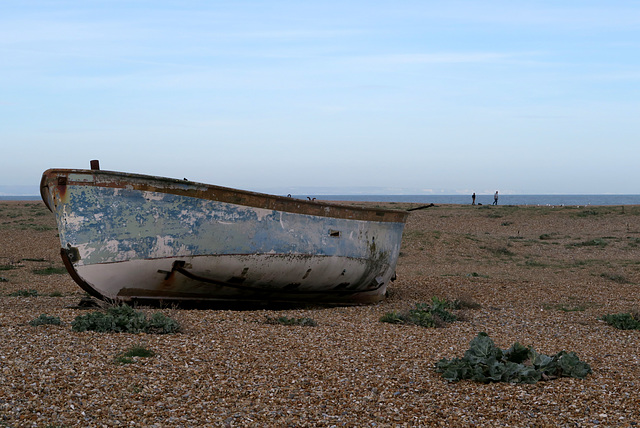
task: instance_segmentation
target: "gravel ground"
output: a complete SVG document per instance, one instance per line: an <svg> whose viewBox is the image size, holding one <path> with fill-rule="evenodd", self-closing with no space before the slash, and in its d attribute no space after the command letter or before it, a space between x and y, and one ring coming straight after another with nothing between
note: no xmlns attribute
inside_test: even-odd
<svg viewBox="0 0 640 428"><path fill-rule="evenodd" d="M436 206L410 213L397 273L387 301L372 306L273 310L199 310L143 308L145 313L162 311L182 324L181 333L168 335L72 332L70 322L88 311L73 308L85 294L66 273L43 275L32 272L47 267L61 267L54 218L41 203L5 201L0 204L0 426L41 427L81 426L92 427L135 426L182 427L204 426L379 427L414 426L572 426L640 426L640 331L619 331L599 320L603 314L625 312L640 307L640 207L584 207ZM546 354L572 350L594 370L586 379L562 378L530 385L445 381L433 368L438 359L461 357L478 332L485 332L503 349L517 341ZM432 296L477 302L481 307L457 312L461 319L440 329L382 323L378 319L387 312L411 308L418 302L429 302ZM134 357L131 364L116 364L117 355L138 344L156 353L152 358ZM316 327L266 324L266 317L310 317L318 323ZM63 324L32 327L27 323L44 313L61 318ZM14 296L30 290L36 290L37 296ZM409 204L392 204L387 207L408 208Z"/></svg>

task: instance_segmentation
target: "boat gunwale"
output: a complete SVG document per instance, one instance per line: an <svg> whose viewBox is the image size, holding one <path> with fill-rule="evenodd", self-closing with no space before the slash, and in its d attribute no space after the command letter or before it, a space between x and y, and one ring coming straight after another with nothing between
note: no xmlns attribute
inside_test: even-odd
<svg viewBox="0 0 640 428"><path fill-rule="evenodd" d="M74 174L85 174L94 176L93 182L67 180L64 185L77 185L138 190L177 195L259 208L293 213L354 220L382 222L405 223L409 214L407 211L385 208L370 208L359 206L353 206L332 202L313 200L307 200L285 196L275 195L244 190L186 180L142 174L103 170L52 168L47 170L43 174L40 187L42 199L49 209L53 211L49 204L50 193L46 190L52 181L58 186L57 178L63 176L68 177ZM132 183L135 179L146 183ZM105 182L100 182L101 176L105 178Z"/></svg>

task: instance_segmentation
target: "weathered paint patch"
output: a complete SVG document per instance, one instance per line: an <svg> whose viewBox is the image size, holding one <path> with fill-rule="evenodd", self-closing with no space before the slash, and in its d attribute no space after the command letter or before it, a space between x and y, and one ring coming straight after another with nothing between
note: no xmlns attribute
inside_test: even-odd
<svg viewBox="0 0 640 428"><path fill-rule="evenodd" d="M289 290L326 296L331 292L344 297L351 292L368 290L360 299L379 299L395 269L404 222L360 220L351 218L350 211L328 205L322 209L328 216L307 214L314 211L316 206L307 204L301 212L292 212L290 202L286 201L287 211L244 205L240 203L253 195L228 194L224 197L237 203L140 189L142 179L131 185L119 186L99 176L93 181L81 174L70 174L62 195L58 186L48 186L47 201L53 201L59 228L62 247L75 255L70 261L83 282L90 284L102 295L113 298L120 295L134 296L137 290L144 295L161 298L163 294L198 295L202 298L242 298L233 284L243 283L243 292L250 293L257 287L259 295L267 292L277 295ZM172 183L176 187L193 191L193 184ZM173 271L174 263L180 263L184 270L182 276ZM370 214L354 211L353 217L365 217ZM267 201L266 205L284 205L275 198L273 204ZM105 186L95 185L100 178L105 180Z"/></svg>
<svg viewBox="0 0 640 428"><path fill-rule="evenodd" d="M224 254L306 254L368 258L372 257L370 244L375 240L379 251L391 254L398 251L403 225L395 223L379 223L286 213L167 194L156 195L152 198L138 191L85 186L73 186L67 190L69 203L60 206L58 214L62 225L60 237L63 247L69 245L80 248L81 264L108 263L136 259ZM341 237L337 239L331 236L331 231L340 231Z"/></svg>

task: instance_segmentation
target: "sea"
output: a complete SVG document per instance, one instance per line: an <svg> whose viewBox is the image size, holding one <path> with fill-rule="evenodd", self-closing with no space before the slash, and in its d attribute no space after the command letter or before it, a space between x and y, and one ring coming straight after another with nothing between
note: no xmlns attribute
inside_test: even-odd
<svg viewBox="0 0 640 428"><path fill-rule="evenodd" d="M640 195L514 195L503 195L499 196L498 205L561 206L615 205L640 205ZM321 195L315 197L322 200L341 201L362 201L395 202L434 204L471 204L472 200L471 195ZM476 204L491 205L494 201L494 195L476 195Z"/></svg>
<svg viewBox="0 0 640 428"><path fill-rule="evenodd" d="M498 205L561 206L617 205L640 205L640 195L548 195L503 195L499 196ZM317 200L334 201L353 201L386 202L433 204L471 204L471 195L294 195L294 197L302 199L313 198ZM40 196L33 196L0 196L0 200L10 200L29 201L40 200ZM493 203L493 195L476 195L476 204L488 205Z"/></svg>

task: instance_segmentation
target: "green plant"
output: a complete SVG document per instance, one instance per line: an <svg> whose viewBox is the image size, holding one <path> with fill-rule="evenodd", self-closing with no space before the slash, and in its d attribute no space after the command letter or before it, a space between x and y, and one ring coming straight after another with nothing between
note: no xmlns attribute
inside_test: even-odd
<svg viewBox="0 0 640 428"><path fill-rule="evenodd" d="M593 304L586 303L574 304L566 304L561 303L557 304L546 304L542 306L546 310L552 310L550 309L558 310L564 312L578 312L585 311L589 306L593 306Z"/></svg>
<svg viewBox="0 0 640 428"><path fill-rule="evenodd" d="M34 297L38 296L38 291L34 289L30 289L28 290L24 289L13 292L8 295L14 297Z"/></svg>
<svg viewBox="0 0 640 428"><path fill-rule="evenodd" d="M0 265L0 271L9 270L15 269L16 267L16 266L9 264L5 265Z"/></svg>
<svg viewBox="0 0 640 428"><path fill-rule="evenodd" d="M9 282L9 280L7 278L0 276L0 282Z"/></svg>
<svg viewBox="0 0 640 428"><path fill-rule="evenodd" d="M399 312L389 312L384 314L378 321L383 322L397 324L409 324L427 327L440 327L445 325L446 323L456 321L457 317L448 310L453 309L457 309L456 303L433 296L431 305L424 303L416 303L414 308L407 311Z"/></svg>
<svg viewBox="0 0 640 428"><path fill-rule="evenodd" d="M138 333L142 332L164 334L179 332L180 326L176 321L160 313L156 313L148 320L145 314L125 305L108 308L105 312L99 311L76 317L72 323L72 330L80 332L89 330L100 332L117 332Z"/></svg>
<svg viewBox="0 0 640 428"><path fill-rule="evenodd" d="M177 332L180 328L179 323L161 312L156 312L150 317L146 331L147 333L168 334Z"/></svg>
<svg viewBox="0 0 640 428"><path fill-rule="evenodd" d="M395 311L391 311L393 312L388 312L383 315L380 319L379 321L382 322L396 324L400 324L405 323L405 319L402 315Z"/></svg>
<svg viewBox="0 0 640 428"><path fill-rule="evenodd" d="M505 350L498 348L485 332L480 332L470 343L470 347L461 358L454 358L450 360L442 359L436 363L435 368L447 381L456 381L467 379L482 383L497 382L522 383L535 383L540 380L548 380L560 377L571 377L583 379L588 374L592 372L591 367L586 363L581 361L574 352L561 351L552 356L537 353L531 346L526 347L516 342L509 349Z"/></svg>
<svg viewBox="0 0 640 428"><path fill-rule="evenodd" d="M133 357L144 358L149 358L155 356L155 353L141 345L135 345L124 352L117 355L114 359L114 363L119 364L129 364L134 362Z"/></svg>
<svg viewBox="0 0 640 428"><path fill-rule="evenodd" d="M453 322L457 320L457 317L448 310L459 309L457 301L451 301L433 296L431 306L430 308L423 304L423 307L420 309L427 310L434 316L434 315L438 317L445 322Z"/></svg>
<svg viewBox="0 0 640 428"><path fill-rule="evenodd" d="M512 256L515 254L514 253L505 247L499 247L491 250L495 255L502 256Z"/></svg>
<svg viewBox="0 0 640 428"><path fill-rule="evenodd" d="M411 324L429 328L431 327L442 326L444 323L437 319L436 318L426 305L418 303L415 308L410 310L406 313L405 313L403 318L406 324Z"/></svg>
<svg viewBox="0 0 640 428"><path fill-rule="evenodd" d="M39 269L34 269L32 272L35 274L42 275L63 274L67 273L67 272L66 268L62 268L50 266L45 268Z"/></svg>
<svg viewBox="0 0 640 428"><path fill-rule="evenodd" d="M309 326L317 326L317 323L311 318L306 317L298 318L291 318L286 316L282 316L275 318L267 316L265 323L270 324L290 325Z"/></svg>
<svg viewBox="0 0 640 428"><path fill-rule="evenodd" d="M548 266L547 264L534 260L526 260L525 263L526 266L533 267L544 267Z"/></svg>
<svg viewBox="0 0 640 428"><path fill-rule="evenodd" d="M604 247L608 245L608 244L605 239L600 238L596 238L598 239L593 239L572 244L567 245L570 247Z"/></svg>
<svg viewBox="0 0 640 428"><path fill-rule="evenodd" d="M26 225L36 231L49 231L54 229L53 227L45 225L30 224Z"/></svg>
<svg viewBox="0 0 640 428"><path fill-rule="evenodd" d="M477 272L472 272L472 273L465 275L468 277L479 278L477 277L485 278L489 278L489 276L487 275L478 274Z"/></svg>
<svg viewBox="0 0 640 428"><path fill-rule="evenodd" d="M624 276L619 274L612 274L602 273L600 276L606 279L622 284L627 284L631 282Z"/></svg>
<svg viewBox="0 0 640 428"><path fill-rule="evenodd" d="M640 317L638 313L619 313L617 314L610 314L604 315L601 319L605 321L608 324L618 329L625 330L640 330Z"/></svg>
<svg viewBox="0 0 640 428"><path fill-rule="evenodd" d="M575 214L579 217L586 217L595 216L599 215L599 212L595 210L591 209L592 210L584 210L579 213Z"/></svg>
<svg viewBox="0 0 640 428"><path fill-rule="evenodd" d="M59 317L54 316L50 316L46 314L42 314L37 318L36 318L29 322L30 326L51 325L61 325L61 321Z"/></svg>
<svg viewBox="0 0 640 428"><path fill-rule="evenodd" d="M492 253L493 255L498 256L514 256L515 254L506 247L490 247L482 246L479 248L484 249L485 249Z"/></svg>
<svg viewBox="0 0 640 428"><path fill-rule="evenodd" d="M634 248L638 247L640 243L640 238L628 238L628 246Z"/></svg>

